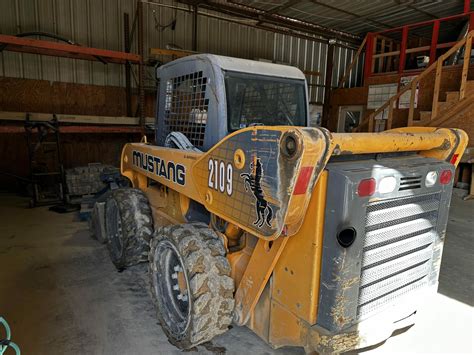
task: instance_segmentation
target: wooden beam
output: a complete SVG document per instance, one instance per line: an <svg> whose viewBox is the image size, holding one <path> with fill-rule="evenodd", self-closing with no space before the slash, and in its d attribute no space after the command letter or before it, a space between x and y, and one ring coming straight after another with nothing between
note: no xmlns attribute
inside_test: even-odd
<svg viewBox="0 0 474 355"><path fill-rule="evenodd" d="M317 71L303 70L303 72L305 75L314 76L321 76L321 73Z"/></svg>
<svg viewBox="0 0 474 355"><path fill-rule="evenodd" d="M400 54L400 51L393 51L389 52L378 54L373 55L373 58L380 58L392 56L396 56Z"/></svg>
<svg viewBox="0 0 474 355"><path fill-rule="evenodd" d="M392 128L393 119L394 105L396 104L396 100L392 100L392 101L389 105L388 109L389 109L388 113L387 122L386 130L388 130Z"/></svg>
<svg viewBox="0 0 474 355"><path fill-rule="evenodd" d="M463 62L462 73L460 89L459 100L461 100L465 97L465 93L467 80L468 72L470 61L471 55L472 41L472 37L470 33L469 33L466 40L464 55Z"/></svg>
<svg viewBox="0 0 474 355"><path fill-rule="evenodd" d="M431 120L433 120L436 118L438 111L438 103L440 87L442 71L443 61L442 57L437 61L436 65L436 69L435 80L433 96L432 105L432 111Z"/></svg>
<svg viewBox="0 0 474 355"><path fill-rule="evenodd" d="M418 84L418 80L414 79L411 84L410 97L409 108L409 112L407 126L411 126L413 125L414 113L415 99L416 95L416 91Z"/></svg>
<svg viewBox="0 0 474 355"><path fill-rule="evenodd" d="M195 54L198 54L198 52L182 50L174 50L158 48L150 48L149 51L150 56L157 56L162 55L167 56L171 56L175 57L180 58Z"/></svg>
<svg viewBox="0 0 474 355"><path fill-rule="evenodd" d="M338 86L339 88L343 86L345 81L349 75L363 50L367 41L367 35L366 35L363 40L363 41L359 47L350 64L346 69L343 75L340 79Z"/></svg>
<svg viewBox="0 0 474 355"><path fill-rule="evenodd" d="M328 47L327 53L326 66L325 80L324 99L323 112L322 117L321 126L327 127L329 122L330 108L331 91L332 87L332 81L334 61L334 50L335 44L330 43Z"/></svg>

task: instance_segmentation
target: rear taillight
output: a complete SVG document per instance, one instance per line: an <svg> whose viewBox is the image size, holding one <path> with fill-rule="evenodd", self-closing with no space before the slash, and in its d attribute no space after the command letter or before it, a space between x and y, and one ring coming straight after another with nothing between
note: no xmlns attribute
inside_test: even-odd
<svg viewBox="0 0 474 355"><path fill-rule="evenodd" d="M443 170L440 175L440 176L439 180L441 184L445 185L450 183L452 178L452 171L450 170Z"/></svg>
<svg viewBox="0 0 474 355"><path fill-rule="evenodd" d="M298 195L305 194L307 190L313 171L313 167L311 166L307 166L309 167L302 167L299 174L294 190L293 195Z"/></svg>
<svg viewBox="0 0 474 355"><path fill-rule="evenodd" d="M370 179L365 179L360 181L359 186L358 184L357 192L360 197L370 196L374 194L376 189L376 180L373 178L368 178Z"/></svg>

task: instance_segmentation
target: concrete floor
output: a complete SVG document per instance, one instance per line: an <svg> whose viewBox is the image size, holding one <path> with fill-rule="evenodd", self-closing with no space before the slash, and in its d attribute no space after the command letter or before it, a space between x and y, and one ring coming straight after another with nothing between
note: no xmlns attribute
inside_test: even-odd
<svg viewBox="0 0 474 355"><path fill-rule="evenodd" d="M13 339L22 349L24 354L164 354L180 353L167 340L155 318L153 306L146 290L146 266L138 266L118 274L110 262L106 248L90 238L86 223L76 221L75 213L57 214L45 208L27 209L27 199L0 193L0 315L6 318L12 329ZM417 324L407 332L390 339L383 345L364 353L424 352L429 353L473 353L474 238L474 201L465 202L454 194L441 272L439 292L420 313ZM236 354L244 353L261 354L303 354L302 348L287 348L274 351L245 327L233 327L230 331L193 351L205 354L219 353Z"/></svg>

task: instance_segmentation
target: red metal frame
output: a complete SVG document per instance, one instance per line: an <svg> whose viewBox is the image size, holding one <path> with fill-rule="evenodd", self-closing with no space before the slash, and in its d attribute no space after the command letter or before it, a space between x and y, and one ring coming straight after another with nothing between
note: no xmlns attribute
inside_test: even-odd
<svg viewBox="0 0 474 355"><path fill-rule="evenodd" d="M406 53L408 36L409 28L408 26L404 26L402 30L402 39L400 47L399 67L398 72L401 73L404 71L405 67L406 57Z"/></svg>
<svg viewBox="0 0 474 355"><path fill-rule="evenodd" d="M372 73L372 65L373 57L372 59L374 43L374 38L375 34L370 32L367 34L366 49L366 53L364 65L364 78L368 78Z"/></svg>
<svg viewBox="0 0 474 355"><path fill-rule="evenodd" d="M430 20L393 28L378 32L368 33L367 36L366 52L364 68L364 80L373 75L372 68L375 41L377 35L396 32L402 32L402 37L400 45L399 66L397 72L401 75L405 70L406 54L409 30L415 28L425 26L432 25L432 34L430 48L429 47L430 65L436 60L436 55L437 49L446 48L450 48L455 43L438 43L440 24L444 22L465 18L469 19L469 30L474 30L474 11L470 11L470 0L464 0L464 13L438 19ZM409 72L416 72L415 68Z"/></svg>
<svg viewBox="0 0 474 355"><path fill-rule="evenodd" d="M401 31L403 27L408 26L409 28L413 28L425 26L429 25L436 21L445 22L463 18L469 16L474 12L470 11L465 13L449 16L442 18L431 20L424 21L416 23L406 25L392 28L377 32L377 34L381 34L386 33Z"/></svg>
<svg viewBox="0 0 474 355"><path fill-rule="evenodd" d="M0 44L6 45L5 50L17 52L23 52L43 55L65 57L69 58L96 61L100 59L106 62L122 64L128 62L139 64L140 62L140 55L135 54L88 47L35 39L25 38L0 34Z"/></svg>
<svg viewBox="0 0 474 355"><path fill-rule="evenodd" d="M471 1L469 0L464 0L464 13L468 13L470 11L470 7Z"/></svg>
<svg viewBox="0 0 474 355"><path fill-rule="evenodd" d="M430 50L430 65L435 62L436 58L436 53L438 41L440 24L440 21L435 21L433 24L432 36Z"/></svg>

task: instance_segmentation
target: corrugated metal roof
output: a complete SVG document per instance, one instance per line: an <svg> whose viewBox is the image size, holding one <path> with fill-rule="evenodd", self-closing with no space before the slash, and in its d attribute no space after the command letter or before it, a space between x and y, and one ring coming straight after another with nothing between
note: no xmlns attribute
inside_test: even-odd
<svg viewBox="0 0 474 355"><path fill-rule="evenodd" d="M299 1L283 0L234 0L233 2L254 7L266 11L275 11L279 14L285 16L354 34L363 35L367 32L375 32L412 23L420 22L462 13L464 4L464 0L421 1L379 0L375 1L359 0L303 0Z"/></svg>

